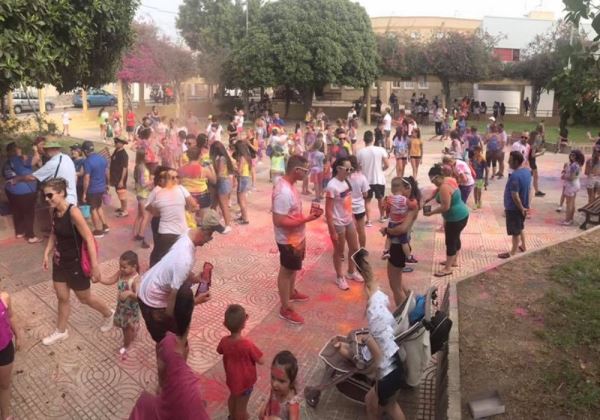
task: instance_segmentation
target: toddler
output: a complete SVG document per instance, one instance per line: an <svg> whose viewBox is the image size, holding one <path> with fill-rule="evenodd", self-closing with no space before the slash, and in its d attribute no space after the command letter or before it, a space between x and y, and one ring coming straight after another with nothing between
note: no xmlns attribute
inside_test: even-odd
<svg viewBox="0 0 600 420"><path fill-rule="evenodd" d="M396 177L392 179L391 186L392 195L385 198L384 208L387 216L389 218L388 227L382 229L382 233L387 236L386 241L385 248L383 252L382 259L389 259L389 251L392 241L397 241L402 245L402 249L406 257L406 262L413 263L418 262L411 254L409 242L410 242L409 234L405 233L398 236L391 236L387 234L387 228L393 228L403 223L409 211L418 209L418 200L410 198L414 186L415 192L418 191L418 187L413 177Z"/></svg>
<svg viewBox="0 0 600 420"><path fill-rule="evenodd" d="M300 413L300 399L297 393L297 387L296 382L298 371L298 367L297 358L289 351L285 350L278 353L274 359L271 368L271 390L269 398L266 404L262 409L259 415L259 420L298 420L301 418Z"/></svg>
<svg viewBox="0 0 600 420"><path fill-rule="evenodd" d="M315 202L320 202L322 198L323 184L323 177L325 156L322 150L323 147L322 134L319 134L313 145L311 150L308 155L308 158L310 166L310 175L312 178L314 184Z"/></svg>

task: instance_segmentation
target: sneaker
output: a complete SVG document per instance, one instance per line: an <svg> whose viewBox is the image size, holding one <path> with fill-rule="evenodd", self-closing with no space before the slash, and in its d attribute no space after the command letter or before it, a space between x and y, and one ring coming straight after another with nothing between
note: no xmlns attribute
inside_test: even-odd
<svg viewBox="0 0 600 420"><path fill-rule="evenodd" d="M113 327L113 322L115 311L111 309L111 315L107 317L105 317L103 323L100 328L101 332L105 333L106 332L110 331Z"/></svg>
<svg viewBox="0 0 600 420"><path fill-rule="evenodd" d="M249 224L249 221L241 219L240 219L235 222L240 225L245 225Z"/></svg>
<svg viewBox="0 0 600 420"><path fill-rule="evenodd" d="M279 313L279 317L293 324L302 324L305 322L304 321L303 317L291 309L283 310L285 309L281 308Z"/></svg>
<svg viewBox="0 0 600 420"><path fill-rule="evenodd" d="M414 271L414 269L412 267L406 266L402 268L402 272L405 273L410 273Z"/></svg>
<svg viewBox="0 0 600 420"><path fill-rule="evenodd" d="M410 263L413 264L418 263L418 261L412 254L410 257L406 258L406 263Z"/></svg>
<svg viewBox="0 0 600 420"><path fill-rule="evenodd" d="M124 211L120 208L116 209L115 208L115 213L117 217L121 217L118 215Z"/></svg>
<svg viewBox="0 0 600 420"><path fill-rule="evenodd" d="M295 302L303 302L308 301L309 297L309 296L299 292L298 289L297 291L295 288L290 297L290 301Z"/></svg>
<svg viewBox="0 0 600 420"><path fill-rule="evenodd" d="M356 282L363 283L364 283L364 280L361 275L357 272L353 272L351 273L347 273L345 277L345 278Z"/></svg>
<svg viewBox="0 0 600 420"><path fill-rule="evenodd" d="M100 230L93 230L93 236L96 238L103 238L104 236L104 231Z"/></svg>
<svg viewBox="0 0 600 420"><path fill-rule="evenodd" d="M560 225L565 226L572 226L574 223L574 221L572 220L568 221L564 221L560 222Z"/></svg>
<svg viewBox="0 0 600 420"><path fill-rule="evenodd" d="M384 217L380 217L379 221L380 223L384 223L388 221L388 218Z"/></svg>
<svg viewBox="0 0 600 420"><path fill-rule="evenodd" d="M382 252L381 259L384 260L389 259L390 255L389 250L385 250Z"/></svg>
<svg viewBox="0 0 600 420"><path fill-rule="evenodd" d="M49 346L59 341L62 341L68 338L68 330L66 330L62 333L57 330L55 330L52 334L46 337L42 340L43 345Z"/></svg>
<svg viewBox="0 0 600 420"><path fill-rule="evenodd" d="M339 289L344 290L344 291L349 290L349 287L344 277L338 277L335 282Z"/></svg>
<svg viewBox="0 0 600 420"><path fill-rule="evenodd" d="M563 207L559 205L556 209L555 211L557 212L561 212L563 211Z"/></svg>
<svg viewBox="0 0 600 420"><path fill-rule="evenodd" d="M120 348L119 353L121 360L125 360L127 359L127 355L128 353L126 348L125 347L121 347L123 348Z"/></svg>
<svg viewBox="0 0 600 420"><path fill-rule="evenodd" d="M229 226L226 226L223 232L223 234L227 234L231 232L232 230L233 229Z"/></svg>
<svg viewBox="0 0 600 420"><path fill-rule="evenodd" d="M118 213L117 213L116 217L126 217L130 214L126 211L122 211Z"/></svg>
<svg viewBox="0 0 600 420"><path fill-rule="evenodd" d="M544 197L546 194L544 192L538 191L535 194L536 197Z"/></svg>
<svg viewBox="0 0 600 420"><path fill-rule="evenodd" d="M109 232L110 230L108 225L104 224L103 225L103 231L105 234Z"/></svg>
<svg viewBox="0 0 600 420"><path fill-rule="evenodd" d="M367 219L366 224L365 226L367 227L371 227L373 226L370 220L368 220Z"/></svg>

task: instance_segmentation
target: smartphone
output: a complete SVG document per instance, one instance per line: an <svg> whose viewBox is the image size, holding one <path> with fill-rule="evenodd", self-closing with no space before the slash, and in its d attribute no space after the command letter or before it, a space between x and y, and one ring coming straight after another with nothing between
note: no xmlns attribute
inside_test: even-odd
<svg viewBox="0 0 600 420"><path fill-rule="evenodd" d="M207 293L210 289L212 278L212 271L214 267L210 262L205 262L202 271L200 275L201 280L197 287L196 296L202 293Z"/></svg>
<svg viewBox="0 0 600 420"><path fill-rule="evenodd" d="M360 247L355 253L351 255L351 259L355 264L360 273L361 272L363 271L364 264L367 260L365 258L369 255L368 251L364 248Z"/></svg>

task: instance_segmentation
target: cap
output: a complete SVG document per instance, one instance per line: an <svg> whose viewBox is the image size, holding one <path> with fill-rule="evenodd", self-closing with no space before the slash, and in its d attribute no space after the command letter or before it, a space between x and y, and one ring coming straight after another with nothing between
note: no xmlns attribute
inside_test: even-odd
<svg viewBox="0 0 600 420"><path fill-rule="evenodd" d="M495 117L491 116L493 117L489 117L489 120L495 122L496 121Z"/></svg>
<svg viewBox="0 0 600 420"><path fill-rule="evenodd" d="M48 142L43 145L44 150L45 149L50 148L62 148L62 146L60 143L56 142Z"/></svg>
<svg viewBox="0 0 600 420"><path fill-rule="evenodd" d="M123 138L117 137L115 137L114 140L114 142L119 142L124 144L128 144L128 140Z"/></svg>
<svg viewBox="0 0 600 420"><path fill-rule="evenodd" d="M219 215L216 211L212 209L204 210L204 215L202 219L200 227L204 230L211 231L211 232L215 231L219 233L223 234L225 227L220 223L220 219Z"/></svg>
<svg viewBox="0 0 600 420"><path fill-rule="evenodd" d="M91 141L87 140L82 143L81 148L85 153L93 152L94 150L94 143Z"/></svg>
<svg viewBox="0 0 600 420"><path fill-rule="evenodd" d="M76 143L70 146L71 151L72 150L79 150L81 149L81 145L78 143Z"/></svg>

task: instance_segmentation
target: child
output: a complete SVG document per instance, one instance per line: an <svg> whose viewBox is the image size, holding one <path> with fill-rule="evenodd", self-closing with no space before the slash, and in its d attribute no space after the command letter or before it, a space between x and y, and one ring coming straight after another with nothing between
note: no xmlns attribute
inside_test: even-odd
<svg viewBox="0 0 600 420"><path fill-rule="evenodd" d="M138 257L136 253L132 251L126 251L120 256L119 263L119 270L111 277L107 280L100 280L104 285L111 285L117 282L118 294L118 298L114 316L114 325L123 329L123 347L118 351L124 360L136 335L140 320L140 309L137 298L137 292L140 286L139 265Z"/></svg>
<svg viewBox="0 0 600 420"><path fill-rule="evenodd" d="M247 194L251 187L251 176L253 163L249 148L245 141L238 141L234 144L235 152L235 157L237 161L238 183L237 194L237 198L241 214L239 218L235 220L238 224L245 225L249 224L247 209ZM244 132L239 135L243 138Z"/></svg>
<svg viewBox="0 0 600 420"><path fill-rule="evenodd" d="M105 127L106 132L105 137L105 141L109 143L112 143L114 135L113 127L111 123L109 121L107 117L105 120Z"/></svg>
<svg viewBox="0 0 600 420"><path fill-rule="evenodd" d="M409 242L410 242L409 233L403 234L398 237L390 237L387 233L387 228L393 228L401 224L405 219L409 211L418 209L418 200L409 198L414 186L415 192L418 191L418 187L413 177L394 177L391 183L391 190L393 195L386 197L384 205L387 217L389 218L388 227L381 230L387 236L386 241L385 248L382 255L382 259L389 259L389 252L392 241L398 241L402 245L402 249L406 258L406 262L413 263L418 262L411 254Z"/></svg>
<svg viewBox="0 0 600 420"><path fill-rule="evenodd" d="M562 195L565 197L566 203L566 210L565 219L560 225L567 226L573 225L574 221L576 195L580 188L580 175L585 163L585 158L581 151L577 150L573 150L569 155L569 164L563 172L561 179L565 182Z"/></svg>
<svg viewBox="0 0 600 420"><path fill-rule="evenodd" d="M320 132L317 139L314 143L312 148L308 155L308 158L310 166L310 175L312 178L314 185L315 197L314 202L321 202L323 191L323 175L325 156L322 151L323 145L323 136Z"/></svg>
<svg viewBox="0 0 600 420"><path fill-rule="evenodd" d="M136 218L134 224L134 240L142 242L141 247L145 249L149 248L151 246L145 241L144 234L149 218L149 214L145 209L146 201L153 186L153 181L148 167L146 161L146 153L144 149L139 149L136 154L134 173L135 189L138 207Z"/></svg>
<svg viewBox="0 0 600 420"><path fill-rule="evenodd" d="M474 194L475 206L474 210L480 209L482 205L481 200L482 194L482 190L484 187L487 191L488 181L488 168L487 163L483 155L483 148L479 145L474 147L473 152L474 154L471 160L471 165L476 175L475 178L475 185Z"/></svg>
<svg viewBox="0 0 600 420"><path fill-rule="evenodd" d="M11 381L15 350L19 350L19 344L22 334L22 332L13 311L10 295L5 292L0 292L0 316L1 320L0 325L0 380L2 384L0 388L0 414L2 419L13 419L10 415L11 389ZM14 337L14 345L13 342L13 335Z"/></svg>
<svg viewBox="0 0 600 420"><path fill-rule="evenodd" d="M271 368L271 390L269 398L266 404L262 409L259 415L259 420L298 420L301 418L300 413L300 399L297 393L296 384L296 380L298 372L298 365L296 357L289 351L285 350L278 353L274 359Z"/></svg>
<svg viewBox="0 0 600 420"><path fill-rule="evenodd" d="M257 379L256 364L263 364L263 353L248 339L242 337L241 333L245 326L248 316L242 305L232 304L227 307L225 314L224 326L230 331L230 335L222 338L217 348L217 352L223 356L223 362L226 375L226 380L230 393L228 401L229 415L230 420L244 420L249 419L247 407L250 396Z"/></svg>

